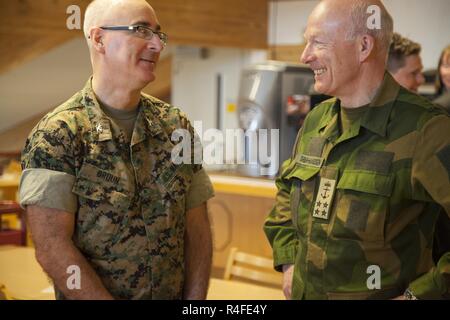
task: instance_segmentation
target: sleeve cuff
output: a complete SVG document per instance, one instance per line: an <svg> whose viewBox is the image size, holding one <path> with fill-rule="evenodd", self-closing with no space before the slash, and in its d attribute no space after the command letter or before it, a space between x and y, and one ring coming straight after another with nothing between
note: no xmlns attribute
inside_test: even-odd
<svg viewBox="0 0 450 320"><path fill-rule="evenodd" d="M440 283L440 281L436 281L438 276L436 268L434 268L427 273L423 275L411 283L409 287L410 291L420 300L438 300L443 299L443 293L445 290Z"/></svg>
<svg viewBox="0 0 450 320"><path fill-rule="evenodd" d="M286 264L294 264L297 253L297 245L293 244L286 247L274 249L273 253L274 265L275 270L281 272L282 270L282 266Z"/></svg>
<svg viewBox="0 0 450 320"><path fill-rule="evenodd" d="M30 205L36 205L42 207L55 209L71 213L75 213L77 211L78 203L77 196L72 192L72 188L75 181L75 176L62 172L47 169L37 168L23 170L19 187L20 199L20 204L23 209Z"/></svg>

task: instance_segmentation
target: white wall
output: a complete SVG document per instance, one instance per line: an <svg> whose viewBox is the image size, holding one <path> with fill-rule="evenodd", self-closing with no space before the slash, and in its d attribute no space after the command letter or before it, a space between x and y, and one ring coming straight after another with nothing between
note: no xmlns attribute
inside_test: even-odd
<svg viewBox="0 0 450 320"><path fill-rule="evenodd" d="M91 73L91 66L86 41L82 38L76 38L36 58L31 61L0 75L0 132L3 132L28 119L54 108L58 105L71 97L74 93L83 88Z"/></svg>
<svg viewBox="0 0 450 320"><path fill-rule="evenodd" d="M199 48L191 47L177 47L174 51L172 82L172 104L176 105L186 112L191 122L198 120L203 121L203 129L216 128L217 102L217 75L221 73L223 81L223 97L222 101L223 111L223 129L238 128L237 113L227 111L226 106L231 103L237 104L240 76L242 69L251 64L260 62L266 60L266 52L257 50L246 50L234 48L209 48L207 57L202 59Z"/></svg>
<svg viewBox="0 0 450 320"><path fill-rule="evenodd" d="M450 0L384 0L385 5L393 17L394 21L394 30L411 39L422 44L422 58L425 69L436 68L438 58L441 51L446 45L450 44ZM299 0L297 1L270 2L269 38L269 44L297 44L303 41L303 34L307 22L307 18L314 7L320 1L316 0Z"/></svg>

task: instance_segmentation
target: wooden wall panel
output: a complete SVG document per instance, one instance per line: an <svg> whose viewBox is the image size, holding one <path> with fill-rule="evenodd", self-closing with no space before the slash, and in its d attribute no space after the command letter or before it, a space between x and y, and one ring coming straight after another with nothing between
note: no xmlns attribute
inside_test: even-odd
<svg viewBox="0 0 450 320"><path fill-rule="evenodd" d="M268 50L269 54L268 55L269 59L274 60L299 64L301 55L305 47L305 44L300 44L296 45L284 45L270 46Z"/></svg>
<svg viewBox="0 0 450 320"><path fill-rule="evenodd" d="M272 249L263 231L263 225L276 200L263 197L243 196L219 192L216 192L216 196L208 201L208 209L212 227L214 244L213 261L214 268L222 270L225 266L229 252L232 247L236 247L245 252L270 258L272 258Z"/></svg>
<svg viewBox="0 0 450 320"><path fill-rule="evenodd" d="M165 0L153 0L148 2L153 6L164 29L169 35L170 41L179 44L192 44L206 46L221 46L247 48L267 48L268 14L268 0L173 0L169 1Z"/></svg>
<svg viewBox="0 0 450 320"><path fill-rule="evenodd" d="M154 8L165 32L169 34L170 42L174 44L187 44L201 46L219 46L249 48L267 48L268 4L267 0L153 0L149 1ZM0 5L0 73L28 60L74 37L82 36L82 30L68 30L66 26L68 15L66 11L68 6L76 5L80 6L82 18L90 0L1 0Z"/></svg>

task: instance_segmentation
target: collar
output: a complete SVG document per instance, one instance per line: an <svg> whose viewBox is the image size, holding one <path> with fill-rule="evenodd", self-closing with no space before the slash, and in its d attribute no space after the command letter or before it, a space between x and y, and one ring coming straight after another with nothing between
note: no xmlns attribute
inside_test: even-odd
<svg viewBox="0 0 450 320"><path fill-rule="evenodd" d="M101 108L92 88L92 75L86 83L81 92L81 104L86 108L90 121L93 138L98 141L106 141L112 139L111 126L110 121ZM148 135L153 136L159 134L162 130L161 125L156 113L157 108L151 100L141 94L141 97L139 105L139 112L136 121L135 127L132 138L131 145L138 143L146 139Z"/></svg>
<svg viewBox="0 0 450 320"><path fill-rule="evenodd" d="M399 85L387 71L385 72L383 80L375 96L369 104L369 108L363 116L361 120L361 126L385 138L388 121L393 107L397 98L400 89ZM336 130L338 126L338 116L340 109L340 99L333 98L329 102L331 106L322 118L319 125L319 130L325 128L324 134L327 138L337 134Z"/></svg>
<svg viewBox="0 0 450 320"><path fill-rule="evenodd" d="M361 126L363 126L369 130L385 138L388 123L392 110L399 93L400 86L394 79L389 72L385 71L384 79L374 98L369 105L369 109L364 115L361 121Z"/></svg>

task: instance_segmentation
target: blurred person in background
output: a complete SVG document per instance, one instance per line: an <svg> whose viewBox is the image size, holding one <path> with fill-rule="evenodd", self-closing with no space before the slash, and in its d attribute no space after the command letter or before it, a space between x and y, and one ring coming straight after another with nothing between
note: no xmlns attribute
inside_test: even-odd
<svg viewBox="0 0 450 320"><path fill-rule="evenodd" d="M450 45L443 50L440 56L438 66L437 72L436 87L436 98L433 102L445 108L450 113Z"/></svg>
<svg viewBox="0 0 450 320"><path fill-rule="evenodd" d="M423 67L420 55L421 49L421 45L407 38L403 37L399 33L394 33L392 42L389 49L387 68L396 81L402 86L411 91L417 93L419 86L425 82L425 79L422 73Z"/></svg>

